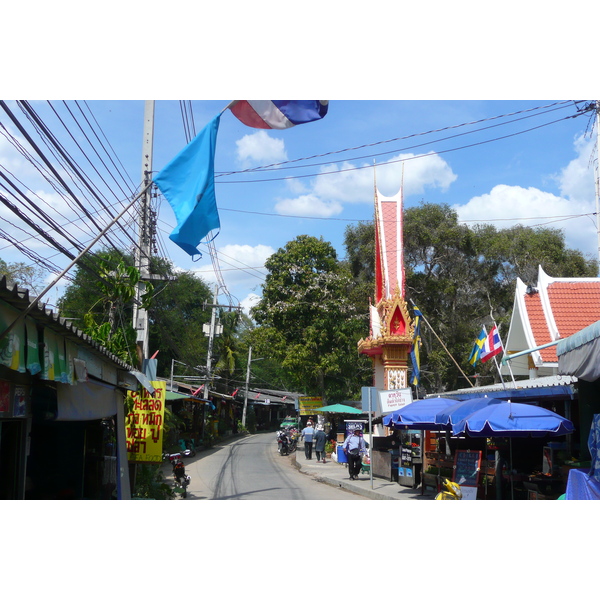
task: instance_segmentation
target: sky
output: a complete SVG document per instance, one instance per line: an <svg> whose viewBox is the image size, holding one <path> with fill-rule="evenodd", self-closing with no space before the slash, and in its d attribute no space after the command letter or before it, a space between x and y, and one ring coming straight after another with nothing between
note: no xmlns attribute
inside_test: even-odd
<svg viewBox="0 0 600 600"><path fill-rule="evenodd" d="M456 207L462 222L491 221L498 227L512 225L516 217L526 224L563 227L569 245L597 257L595 208L591 126L586 116L568 120L493 142L469 146L560 118L567 110L443 142L439 138L461 132L461 128L423 137L419 134L525 110L563 100L593 100L598 91L592 63L598 49L592 25L598 2L583 0L571 11L562 4L514 1L484 4L470 0L418 3L308 2L284 5L267 0L244 4L105 2L101 8L60 0L52 3L12 3L3 8L3 43L9 50L1 68L0 97L9 100L26 97L42 113L45 100L86 99L135 187L140 181L144 98L156 98L156 129L153 168L158 171L186 144L178 99L193 99L194 122L199 129L235 98L330 98L329 112L323 120L282 132L260 132L246 128L227 112L221 120L216 156L217 171L230 171L335 152L313 162L323 163L297 172L278 169L261 174L276 181L256 182L241 176L220 177L216 190L222 230L214 241L227 289L247 307L250 294L260 294L264 259L300 233L324 237L344 257L343 236L346 225L373 218L373 160L377 160L377 181L383 194L394 194L402 183L401 163L382 164L404 154L435 153L403 163L405 206L440 201ZM67 230L75 214L0 135L0 163L51 205ZM194 264L167 239L173 225L171 208L163 201L159 211L160 249L182 269L194 269L211 282L211 261L207 252ZM256 539L245 523L260 523L262 537L270 519L246 519L241 503L226 508L242 529L241 539ZM38 238L14 228L13 218L0 207L0 228L41 252ZM544 531L548 519L538 504L528 512L519 504L527 530ZM421 540L429 539L419 518L401 526L416 555ZM533 559L529 546L523 544L523 560L514 544L510 546L513 566L523 564L531 572ZM345 527L355 515L337 506L326 514ZM25 258L0 239L0 259L23 262ZM572 542L573 531L586 531L570 515L563 542ZM414 562L409 580L415 585L430 573ZM378 519L397 518L397 507L378 505ZM384 568L398 560L392 547L377 558ZM514 526L522 517L494 505L494 516L506 514ZM90 238L89 229L74 229L83 241ZM476 569L484 586L489 568ZM563 541L555 528L551 538L555 546ZM481 567L489 567L489 555L481 552ZM554 520L561 507L547 504ZM308 177L275 179L301 172ZM49 304L57 302L54 289L48 295ZM223 536L213 535L210 542L217 545ZM484 502L468 509L484 511ZM367 146L396 138L397 142ZM271 568L278 553L269 556ZM0 109L0 123L8 122ZM322 168L333 173L319 176ZM355 152L338 152L364 146Z"/></svg>
<svg viewBox="0 0 600 600"><path fill-rule="evenodd" d="M595 259L598 255L594 178L596 133L592 115L577 112L590 100L579 98L582 102L552 99L526 100L330 100L327 115L318 121L280 131L248 128L228 110L222 114L215 156L215 184L221 227L214 241L225 289L219 287L219 303L241 304L246 312L258 300L265 277L264 260L298 235L311 235L331 243L342 260L345 256L344 233L348 226L373 219L375 178L380 194L392 197L402 185L405 209L424 203L446 203L457 211L460 221L469 225L484 221L500 228L521 224L530 227L551 226L563 230L567 245ZM84 136L69 119L79 108L106 140L133 187L141 184L143 131L145 100L113 100L68 102L35 100L30 105L96 182L100 177L82 157L82 149L101 172L99 160L90 152ZM80 238L92 239L72 221L79 217L77 207L69 207L2 135L0 139L0 163L55 211L57 222ZM159 172L187 143L180 101L156 100L152 171ZM217 279L206 243L200 244L201 257L194 260L168 238L175 225L173 210L165 199L159 196L157 217L158 251L178 268L199 274L214 289ZM197 132L228 105L230 99L185 102L184 108L193 114L193 131ZM3 205L0 212L4 227L31 249L46 252L28 232ZM7 262L28 261L21 253L2 240L0 255ZM109 181L111 203L124 202L128 196ZM2 110L0 120L11 134L27 145ZM52 306L64 288L59 284L44 297ZM6 104L26 124L26 119L14 101ZM242 171L268 165L275 165L254 174ZM57 258L55 262L62 267L69 261Z"/></svg>

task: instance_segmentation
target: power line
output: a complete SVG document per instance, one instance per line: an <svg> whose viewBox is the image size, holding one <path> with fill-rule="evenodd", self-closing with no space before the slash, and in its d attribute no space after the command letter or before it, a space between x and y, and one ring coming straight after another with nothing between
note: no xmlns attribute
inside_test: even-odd
<svg viewBox="0 0 600 600"><path fill-rule="evenodd" d="M563 109L571 106L572 101L563 101L548 105L487 118L419 133L411 134L373 143L320 154L251 168L239 171L223 172L218 173L217 176L222 176L271 170L281 170L282 167L290 169L295 168L304 168L336 163L351 160L360 160L386 154L401 152L423 146L423 144L388 151L380 153L318 163L307 165L284 167L294 163L337 154L350 152L361 149L432 134L478 124L508 117L545 109L551 109L533 115L529 115L501 123L433 140L426 144L431 144L450 139L479 132L513 123ZM586 106L585 111L590 109Z"/></svg>
<svg viewBox="0 0 600 600"><path fill-rule="evenodd" d="M398 163L402 163L435 155L439 155L475 147L499 141L534 131L553 124L572 118L579 115L571 115L527 129L491 139L485 140L462 146L438 151L431 151L427 153L391 160L381 164L383 166ZM342 168L338 170L326 171L301 175L293 175L261 179L223 181L219 181L220 184L257 183L305 178L330 175L359 170L373 167L373 165L365 164L367 165L346 168ZM398 150L394 152L399 152L403 150Z"/></svg>

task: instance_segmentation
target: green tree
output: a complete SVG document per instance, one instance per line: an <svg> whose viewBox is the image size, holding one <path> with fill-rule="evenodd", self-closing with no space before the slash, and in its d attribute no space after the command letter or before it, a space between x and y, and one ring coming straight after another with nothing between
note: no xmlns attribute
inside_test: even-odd
<svg viewBox="0 0 600 600"><path fill-rule="evenodd" d="M0 278L6 275L8 286L16 285L28 290L34 295L38 294L44 287L44 283L45 271L40 267L32 265L27 265L21 262L13 263L7 263L0 258Z"/></svg>
<svg viewBox="0 0 600 600"><path fill-rule="evenodd" d="M471 228L459 223L456 211L446 205L424 203L404 211L404 239L406 282L406 299L416 303L450 353L468 376L476 374L467 361L475 339L483 324L490 324L492 316L504 333L508 331L513 303L516 277L532 284L536 282L539 264L552 277L584 277L597 275L597 261L584 258L581 252L567 248L562 232L551 228L531 229L520 226L499 230L489 224ZM468 386L461 373L428 327L423 326L421 356L422 386L431 393ZM371 258L374 254L374 230L372 224L348 228L346 236L347 254L354 278L361 284L371 278L370 295L374 294L374 279ZM477 373L487 383L492 383L497 376L494 365L489 363L477 366ZM361 292L365 302L367 283Z"/></svg>
<svg viewBox="0 0 600 600"><path fill-rule="evenodd" d="M362 334L367 315L359 313L349 297L354 285L348 269L338 261L334 248L322 239L301 235L273 254L265 264L268 271L262 298L251 313L258 326L251 334L252 345L261 356L269 356L280 362L296 389L338 402L359 395L361 386L370 380L370 364L357 355L356 345Z"/></svg>
<svg viewBox="0 0 600 600"><path fill-rule="evenodd" d="M153 258L151 262L151 272L161 275L165 279L155 282L147 298L152 301L148 309L149 329L149 345L151 354L158 350L158 373L165 375L170 373L172 358L191 366L205 365L207 342L202 330L203 324L210 321L210 309L205 307L205 303L210 301L211 293L205 282L190 272L176 272L171 263L162 259ZM102 327L101 336L111 329L104 324L113 322L115 330L135 344L135 337L132 327L133 313L132 294L127 294L128 301L115 306L99 299L106 299L111 287L115 293L124 286L130 290L136 276L131 270L134 257L111 250L106 250L84 258L87 268L76 266L74 282L68 286L58 304L62 314L73 319L76 326L83 330L91 315L98 328ZM132 364L137 364L133 347L127 360ZM190 371L185 373L191 375L199 372ZM97 275L91 275L90 269Z"/></svg>

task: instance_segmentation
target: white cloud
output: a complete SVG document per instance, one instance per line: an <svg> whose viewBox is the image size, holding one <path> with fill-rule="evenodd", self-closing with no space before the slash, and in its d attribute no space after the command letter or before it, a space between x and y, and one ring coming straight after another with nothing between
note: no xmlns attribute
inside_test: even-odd
<svg viewBox="0 0 600 600"><path fill-rule="evenodd" d="M596 242L596 233L595 224L589 217L565 218L574 215L578 215L593 212L593 207L588 200L569 200L532 187L526 188L517 186L497 185L489 193L472 198L466 205L454 205L460 220L470 225L476 222L490 222L498 229L511 227L517 224L531 227L535 225L563 229L568 247L580 249L584 254L593 252Z"/></svg>
<svg viewBox="0 0 600 600"><path fill-rule="evenodd" d="M591 200L595 195L593 166L591 159L595 151L595 140L588 138L587 139L582 135L575 140L574 145L578 155L575 159L570 162L568 166L563 169L559 175L555 177L559 184L562 195L566 196L574 200Z"/></svg>
<svg viewBox="0 0 600 600"><path fill-rule="evenodd" d="M222 247L217 247L217 253L222 276L229 293L236 297L239 289L246 293L248 289L258 289L264 282L267 273L263 263L276 251L271 247L263 244L259 244L255 246L230 244ZM200 276L211 286L217 282L217 278L212 268L205 266L194 271Z"/></svg>
<svg viewBox="0 0 600 600"><path fill-rule="evenodd" d="M251 293L241 301L242 311L248 315L249 315L251 309L260 301L261 297L255 294Z"/></svg>
<svg viewBox="0 0 600 600"><path fill-rule="evenodd" d="M345 162L338 165L329 165L322 167L321 172L312 182L312 191L301 188L297 190L290 185L292 191L298 193L307 192L297 198L278 200L275 209L279 214L320 217L328 217L341 214L344 204L364 203L369 204L373 202L374 181L374 169L368 164L356 165L350 162ZM379 191L386 196L393 196L398 192L402 181L404 182L404 196L423 194L426 188L438 188L446 191L457 177L447 163L435 153L413 159L414 154L403 154L391 158L388 162L376 165L375 174ZM400 159L404 159L404 174L402 167Z"/></svg>
<svg viewBox="0 0 600 600"><path fill-rule="evenodd" d="M581 251L596 258L598 254L597 237L595 218L591 213L595 213L595 193L593 164L591 160L594 150L594 141L580 136L574 140L574 146L577 156L558 174L553 176L560 189L561 197L532 187L526 188L517 186L497 185L487 194L472 198L466 205L454 205L461 221L492 222L497 229L515 226L519 223L526 226L539 225L563 230L567 246Z"/></svg>
<svg viewBox="0 0 600 600"><path fill-rule="evenodd" d="M288 215L319 217L328 217L342 213L342 206L337 200L324 200L313 194L306 194L293 199L283 199L278 201L275 206L277 214Z"/></svg>
<svg viewBox="0 0 600 600"><path fill-rule="evenodd" d="M255 133L246 135L236 142L237 149L236 154L238 161L246 168L252 165L261 164L269 164L287 160L287 155L284 145L284 140L270 137L267 132L261 130Z"/></svg>

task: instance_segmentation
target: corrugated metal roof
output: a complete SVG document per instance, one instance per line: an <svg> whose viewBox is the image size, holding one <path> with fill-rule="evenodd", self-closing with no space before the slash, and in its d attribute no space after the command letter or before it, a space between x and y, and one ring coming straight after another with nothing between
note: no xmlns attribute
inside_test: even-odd
<svg viewBox="0 0 600 600"><path fill-rule="evenodd" d="M43 324L67 338L79 343L84 343L91 348L98 354L108 358L122 368L128 371L132 371L136 369L110 352L106 348L76 327L68 320L60 316L59 312L48 308L45 303L37 302L28 314L36 322ZM0 299L9 304L19 311L24 311L36 298L30 298L29 290L21 288L15 285L11 288L7 282L6 275L0 279Z"/></svg>

